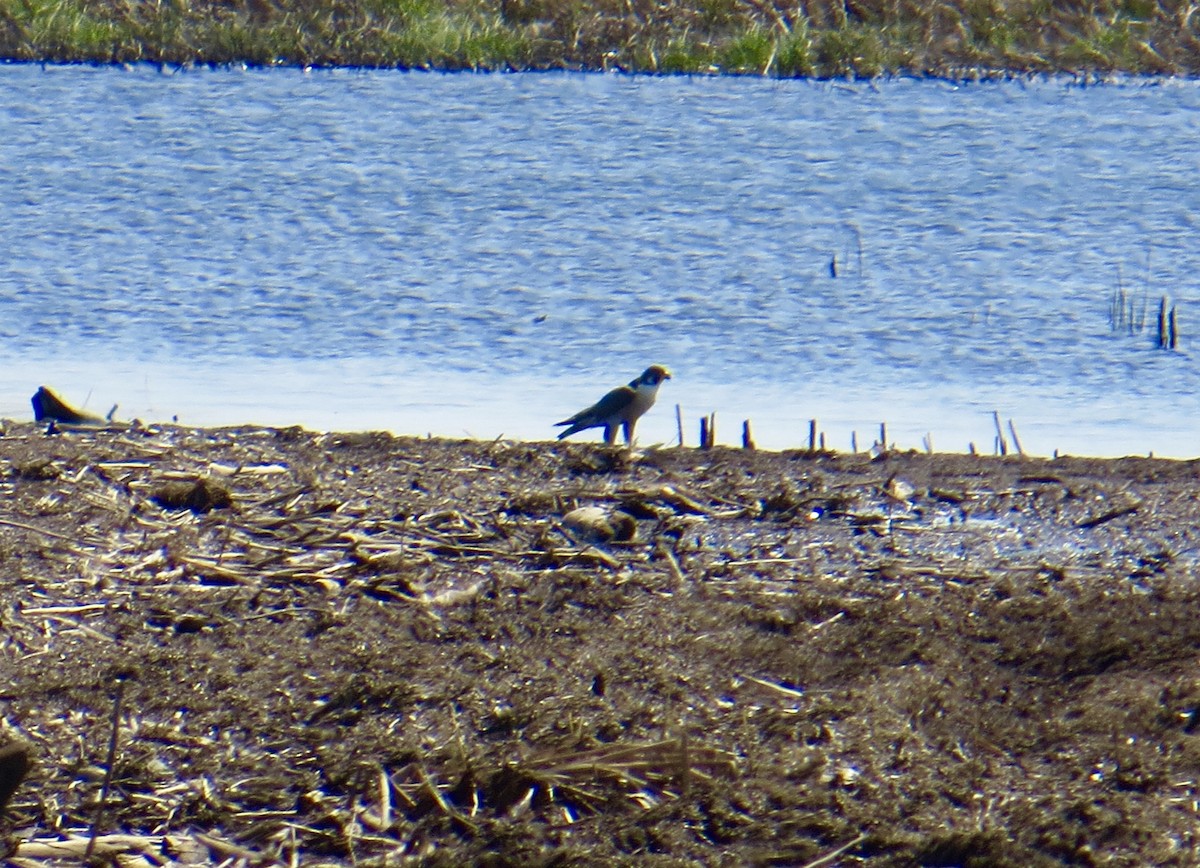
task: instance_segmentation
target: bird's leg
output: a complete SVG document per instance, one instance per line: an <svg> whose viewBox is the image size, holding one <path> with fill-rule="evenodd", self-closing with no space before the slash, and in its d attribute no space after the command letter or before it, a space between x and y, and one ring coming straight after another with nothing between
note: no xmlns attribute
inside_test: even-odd
<svg viewBox="0 0 1200 868"><path fill-rule="evenodd" d="M615 442L618 426L614 424L605 425L604 441L606 446L612 446Z"/></svg>
<svg viewBox="0 0 1200 868"><path fill-rule="evenodd" d="M622 424L624 434L627 446L631 446L632 444L634 428L636 424L636 420L625 420Z"/></svg>

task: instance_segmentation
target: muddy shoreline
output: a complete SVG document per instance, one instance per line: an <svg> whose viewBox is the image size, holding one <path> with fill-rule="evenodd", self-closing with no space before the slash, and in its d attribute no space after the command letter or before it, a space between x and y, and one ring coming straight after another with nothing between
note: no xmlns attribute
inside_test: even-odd
<svg viewBox="0 0 1200 868"><path fill-rule="evenodd" d="M606 450L590 444L461 441L255 428L200 430L167 426L46 435L39 426L6 423L0 442L0 595L3 630L0 742L27 742L34 762L3 820L15 864L74 864L94 828L96 853L120 863L366 865L685 865L927 865L1194 865L1198 860L1200 713L1197 463L1167 460L779 453L725 449ZM617 538L575 520L578 507L616 519Z"/></svg>

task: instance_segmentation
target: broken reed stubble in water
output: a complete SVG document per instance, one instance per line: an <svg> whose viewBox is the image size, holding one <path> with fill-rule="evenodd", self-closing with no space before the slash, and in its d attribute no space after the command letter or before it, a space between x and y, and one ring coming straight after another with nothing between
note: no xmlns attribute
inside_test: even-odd
<svg viewBox="0 0 1200 868"><path fill-rule="evenodd" d="M1114 332L1126 332L1130 337L1141 333L1145 330L1146 322L1147 298L1144 292L1138 301L1122 288L1117 288L1111 297L1109 313L1110 329ZM1155 340L1157 348L1169 350L1177 350L1179 337L1177 315L1177 304L1171 304L1165 295L1160 297L1156 319L1156 329Z"/></svg>
<svg viewBox="0 0 1200 868"><path fill-rule="evenodd" d="M1160 349L1176 350L1178 339L1176 305L1171 305L1168 312L1167 305L1167 299L1164 295L1160 300L1157 322L1157 344Z"/></svg>
<svg viewBox="0 0 1200 868"><path fill-rule="evenodd" d="M748 419L743 421L742 436L742 444L744 449L748 450L752 450L756 449L756 445L754 441L751 429L751 421Z"/></svg>

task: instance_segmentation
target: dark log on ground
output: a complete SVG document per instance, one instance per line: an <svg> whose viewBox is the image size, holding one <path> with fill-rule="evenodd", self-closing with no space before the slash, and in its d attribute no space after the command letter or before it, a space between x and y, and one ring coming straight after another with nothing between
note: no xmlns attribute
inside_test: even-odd
<svg viewBox="0 0 1200 868"><path fill-rule="evenodd" d="M107 421L104 418L79 411L65 403L62 399L47 387L41 385L31 400L35 420L39 422L49 420L55 421L70 425L90 425L103 424Z"/></svg>

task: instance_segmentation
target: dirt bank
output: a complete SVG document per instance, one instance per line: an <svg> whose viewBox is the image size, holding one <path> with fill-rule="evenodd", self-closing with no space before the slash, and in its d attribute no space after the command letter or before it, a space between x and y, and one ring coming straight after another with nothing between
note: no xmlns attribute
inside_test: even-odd
<svg viewBox="0 0 1200 868"><path fill-rule="evenodd" d="M199 431L171 427L54 435L10 422L0 440L0 656L0 742L28 742L34 767L9 804L5 826L21 865L77 861L93 825L99 854L128 864L531 865L807 865L850 845L826 865L1197 865L1200 686L1195 462L1000 458L941 455L862 456L664 449L631 457L586 444L485 442L257 429ZM577 506L619 511L616 540L596 542L595 510L569 515Z"/></svg>

